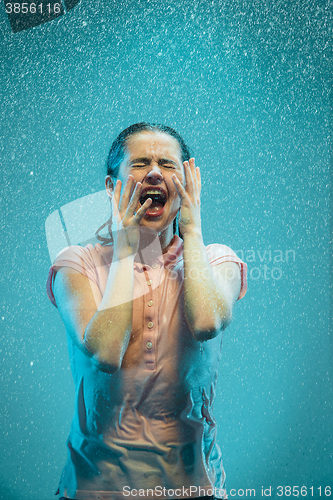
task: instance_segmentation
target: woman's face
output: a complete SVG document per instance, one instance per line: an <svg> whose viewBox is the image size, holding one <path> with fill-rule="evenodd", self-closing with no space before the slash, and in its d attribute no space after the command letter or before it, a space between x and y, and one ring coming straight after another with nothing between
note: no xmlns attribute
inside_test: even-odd
<svg viewBox="0 0 333 500"><path fill-rule="evenodd" d="M141 182L142 188L138 209L148 197L154 201L147 211L141 222L141 225L148 226L156 231L160 232L171 225L179 210L180 206L180 199L175 188L172 177L174 173L183 184L185 179L180 146L177 140L168 134L161 132L144 131L131 136L128 141L124 157L119 169L118 177L122 182L122 189L125 186L130 174L134 177L135 182Z"/></svg>

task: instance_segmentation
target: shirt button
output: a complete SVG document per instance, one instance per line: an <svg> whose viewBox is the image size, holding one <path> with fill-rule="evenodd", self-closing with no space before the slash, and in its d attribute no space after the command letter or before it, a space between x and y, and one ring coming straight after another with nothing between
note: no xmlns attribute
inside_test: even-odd
<svg viewBox="0 0 333 500"><path fill-rule="evenodd" d="M153 263L152 268L156 269L158 266L158 264L157 263Z"/></svg>
<svg viewBox="0 0 333 500"><path fill-rule="evenodd" d="M149 281L148 279L147 284L149 287L152 283L152 281L150 280Z"/></svg>
<svg viewBox="0 0 333 500"><path fill-rule="evenodd" d="M152 329L153 327L153 322L149 321L151 322L148 322L148 325L147 325L149 329Z"/></svg>
<svg viewBox="0 0 333 500"><path fill-rule="evenodd" d="M146 346L148 350L149 348L149 351L152 347L152 343L151 342L147 342Z"/></svg>
<svg viewBox="0 0 333 500"><path fill-rule="evenodd" d="M150 307L153 306L153 300L150 300L148 303L149 308Z"/></svg>

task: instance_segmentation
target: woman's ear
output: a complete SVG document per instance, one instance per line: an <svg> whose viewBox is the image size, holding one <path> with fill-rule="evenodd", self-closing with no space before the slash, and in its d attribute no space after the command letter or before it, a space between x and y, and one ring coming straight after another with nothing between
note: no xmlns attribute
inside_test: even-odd
<svg viewBox="0 0 333 500"><path fill-rule="evenodd" d="M105 180L105 187L108 195L110 199L112 198L114 185L111 176L108 175Z"/></svg>

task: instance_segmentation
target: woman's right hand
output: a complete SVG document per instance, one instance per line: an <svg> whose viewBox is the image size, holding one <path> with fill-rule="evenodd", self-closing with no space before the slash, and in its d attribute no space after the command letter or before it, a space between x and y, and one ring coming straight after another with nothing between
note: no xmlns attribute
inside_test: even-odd
<svg viewBox="0 0 333 500"><path fill-rule="evenodd" d="M142 206L136 211L138 205L142 187L140 182L135 183L133 176L129 175L128 180L121 196L122 182L118 179L116 183L112 199L112 225L111 229L114 245L114 255L120 259L136 253L138 249L139 245L140 232L139 228L140 222L149 207L153 202L149 197Z"/></svg>

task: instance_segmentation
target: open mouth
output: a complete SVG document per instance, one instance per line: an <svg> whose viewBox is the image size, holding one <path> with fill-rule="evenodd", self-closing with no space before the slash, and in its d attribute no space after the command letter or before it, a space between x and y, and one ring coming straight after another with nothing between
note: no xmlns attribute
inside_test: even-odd
<svg viewBox="0 0 333 500"><path fill-rule="evenodd" d="M147 188L142 191L140 198L140 203L142 206L148 198L152 198L152 203L146 212L146 216L153 216L151 217L159 216L163 213L164 207L167 201L167 196L165 192L162 188Z"/></svg>

